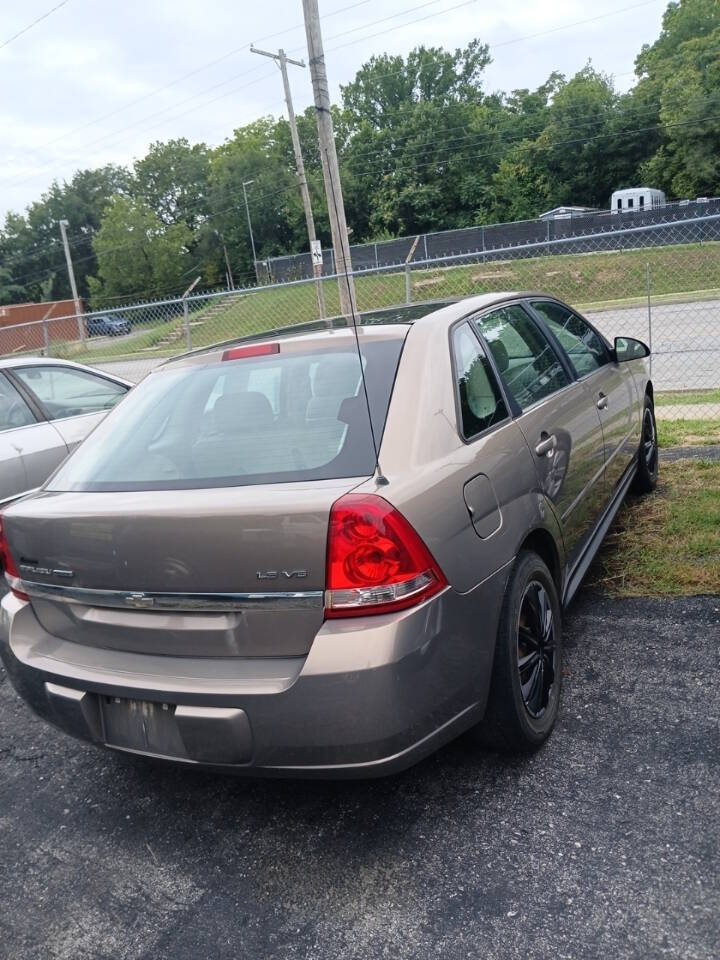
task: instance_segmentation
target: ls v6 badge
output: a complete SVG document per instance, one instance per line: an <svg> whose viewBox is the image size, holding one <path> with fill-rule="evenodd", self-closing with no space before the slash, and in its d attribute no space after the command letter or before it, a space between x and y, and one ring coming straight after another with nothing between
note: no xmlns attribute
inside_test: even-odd
<svg viewBox="0 0 720 960"><path fill-rule="evenodd" d="M284 570L273 570L257 571L256 576L258 580L275 580L283 578L288 579L301 579L308 576L306 569Z"/></svg>

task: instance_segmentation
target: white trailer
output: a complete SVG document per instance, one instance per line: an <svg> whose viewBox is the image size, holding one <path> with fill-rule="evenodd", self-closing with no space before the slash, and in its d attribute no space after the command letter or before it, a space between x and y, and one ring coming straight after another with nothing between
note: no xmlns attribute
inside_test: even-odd
<svg viewBox="0 0 720 960"><path fill-rule="evenodd" d="M636 212L661 207L666 204L666 198L664 192L658 189L646 187L638 187L636 188L628 188L614 191L611 198L610 208L612 213Z"/></svg>

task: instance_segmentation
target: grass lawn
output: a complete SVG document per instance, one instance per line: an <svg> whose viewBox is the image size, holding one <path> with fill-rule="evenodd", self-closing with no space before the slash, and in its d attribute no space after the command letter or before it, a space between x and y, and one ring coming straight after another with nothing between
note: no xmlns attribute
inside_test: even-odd
<svg viewBox="0 0 720 960"><path fill-rule="evenodd" d="M600 587L617 596L646 595L650 596L720 594L720 462L684 460L661 464L659 485L654 494L641 498L630 497L620 511L588 575L588 583Z"/></svg>
<svg viewBox="0 0 720 960"><path fill-rule="evenodd" d="M662 392L655 394L655 406L672 405L709 404L720 405L720 389L710 389L706 390L695 390Z"/></svg>
<svg viewBox="0 0 720 960"><path fill-rule="evenodd" d="M658 419L657 424L658 443L661 448L677 446L701 446L715 444L720 444L720 420L699 420L695 419L681 420L664 420Z"/></svg>
<svg viewBox="0 0 720 960"><path fill-rule="evenodd" d="M720 243L665 246L649 249L537 257L417 270L411 274L413 303L514 289L546 291L582 308L619 307L644 301L649 266L653 297L679 299L720 295ZM267 286L227 300L227 309L213 309L210 318L205 317L209 309L224 302L220 297L194 305L190 312L194 348L291 324L317 319L316 291L313 282L287 286ZM175 317L135 335L83 348L78 344L54 344L55 354L90 363L139 353L152 356L169 356L185 351L185 342L182 336L167 345L160 342L170 334L182 331L182 317ZM359 309L365 311L405 303L405 278L402 272L355 276L355 284ZM326 279L323 283L328 315L339 314L338 281Z"/></svg>

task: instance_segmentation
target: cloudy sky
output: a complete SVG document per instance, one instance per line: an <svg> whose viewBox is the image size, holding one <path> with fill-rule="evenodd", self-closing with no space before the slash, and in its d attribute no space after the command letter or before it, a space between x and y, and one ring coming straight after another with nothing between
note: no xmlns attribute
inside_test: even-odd
<svg viewBox="0 0 720 960"><path fill-rule="evenodd" d="M150 142L182 136L214 145L223 141L238 126L264 114L280 114L284 108L280 76L274 64L249 52L250 42L271 49L283 48L298 59L306 56L301 0L69 0L14 40L14 35L58 5L61 0L2 0L0 27L0 217L8 210L20 211L55 179L69 178L75 169L111 162L128 163L142 155ZM614 75L621 89L633 84L633 61L642 44L656 39L667 0L503 0L493 4L478 0L320 0L329 78L334 94L373 53L405 54L418 44L458 47L477 37L490 44L494 62L486 73L486 90L539 86L554 68L572 76L590 58L596 67ZM308 72L293 67L291 81L298 111L312 102Z"/></svg>

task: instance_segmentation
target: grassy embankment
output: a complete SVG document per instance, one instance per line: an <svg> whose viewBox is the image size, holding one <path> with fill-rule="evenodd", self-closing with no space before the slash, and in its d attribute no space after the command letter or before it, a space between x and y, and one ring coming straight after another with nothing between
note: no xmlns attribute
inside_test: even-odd
<svg viewBox="0 0 720 960"><path fill-rule="evenodd" d="M669 301L720 297L720 243L669 246L635 251L619 251L496 261L412 272L412 302L467 296L487 292L518 289L547 291L587 311L643 304L649 264L653 299ZM268 287L227 299L224 310L222 298L211 300L191 311L193 346L197 347L317 318L316 292L313 283L282 287ZM54 344L54 354L90 363L126 356L169 356L185 350L181 317L176 317L129 336L83 346L75 343ZM372 310L405 302L405 280L403 272L356 276L355 280L359 309ZM323 285L329 314L339 314L338 286L335 280L326 280ZM162 342L175 336L171 343Z"/></svg>

